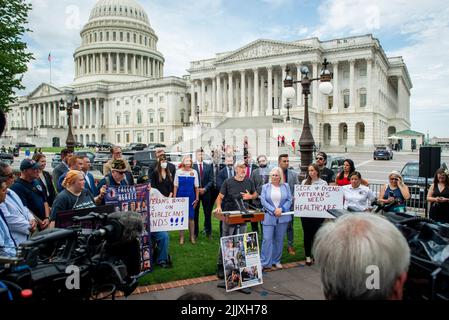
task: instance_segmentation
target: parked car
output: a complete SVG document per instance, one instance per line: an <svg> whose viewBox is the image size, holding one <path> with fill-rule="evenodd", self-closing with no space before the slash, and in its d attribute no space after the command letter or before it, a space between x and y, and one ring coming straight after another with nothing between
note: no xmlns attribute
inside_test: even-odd
<svg viewBox="0 0 449 320"><path fill-rule="evenodd" d="M149 170L152 171L156 164L156 160L155 151L153 150L144 150L142 151L135 151L133 158L134 167L135 167L133 170L133 174L138 176L138 175Z"/></svg>
<svg viewBox="0 0 449 320"><path fill-rule="evenodd" d="M75 142L75 148L84 148L84 145L80 142Z"/></svg>
<svg viewBox="0 0 449 320"><path fill-rule="evenodd" d="M112 143L104 142L100 143L95 146L97 147L101 150L105 150L109 151L113 145Z"/></svg>
<svg viewBox="0 0 449 320"><path fill-rule="evenodd" d="M147 149L150 150L157 148L166 148L166 145L158 143L150 143L149 145L148 143Z"/></svg>
<svg viewBox="0 0 449 320"><path fill-rule="evenodd" d="M92 168L101 172L103 172L103 165L112 157L110 152L108 151L100 151L94 154L95 157L93 162L92 163Z"/></svg>
<svg viewBox="0 0 449 320"><path fill-rule="evenodd" d="M343 170L344 161L346 158L342 156L338 156L328 155L326 166L327 168L331 169L334 173L336 175Z"/></svg>
<svg viewBox="0 0 449 320"><path fill-rule="evenodd" d="M404 182L409 188L411 198L410 201L410 206L420 208L425 208L425 200L427 195L425 193L426 181L426 177L419 177L419 161L413 160L415 161L410 161L405 164L401 171ZM433 176L427 178L428 188L433 181ZM447 164L443 162L441 165L443 168L447 168Z"/></svg>
<svg viewBox="0 0 449 320"><path fill-rule="evenodd" d="M55 154L52 159L51 166L53 169L57 167L61 162L62 161L61 159L61 155L59 154Z"/></svg>
<svg viewBox="0 0 449 320"><path fill-rule="evenodd" d="M2 153L4 152L0 153L0 161L1 161L10 165L13 163L14 159L14 158L13 154L9 153Z"/></svg>
<svg viewBox="0 0 449 320"><path fill-rule="evenodd" d="M86 147L93 148L97 147L99 144L96 142L88 142L87 144L86 142Z"/></svg>
<svg viewBox="0 0 449 320"><path fill-rule="evenodd" d="M35 148L36 146L36 145L25 142L19 142L14 146L17 148Z"/></svg>
<svg viewBox="0 0 449 320"><path fill-rule="evenodd" d="M131 144L127 146L125 150L134 150L139 151L143 150L148 147L147 144L141 143L131 143Z"/></svg>
<svg viewBox="0 0 449 320"><path fill-rule="evenodd" d="M380 159L391 160L393 159L393 152L389 147L385 146L377 146L376 149L373 154L373 159L376 160Z"/></svg>

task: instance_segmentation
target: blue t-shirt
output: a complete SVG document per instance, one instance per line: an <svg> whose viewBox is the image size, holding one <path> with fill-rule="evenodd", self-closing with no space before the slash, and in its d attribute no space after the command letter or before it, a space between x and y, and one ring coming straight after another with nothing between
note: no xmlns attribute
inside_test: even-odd
<svg viewBox="0 0 449 320"><path fill-rule="evenodd" d="M45 219L45 209L44 205L47 200L46 195L42 187L36 179L30 183L20 178L18 178L15 182L10 188L12 190L17 194L22 201L25 206L36 215L40 219Z"/></svg>
<svg viewBox="0 0 449 320"><path fill-rule="evenodd" d="M112 174L109 174L103 178L99 183L97 186L97 194L101 194L100 193L101 188L105 185L108 186L125 186L129 185L126 179L123 179L119 184L113 179ZM105 204L105 200L103 197L102 204L103 205Z"/></svg>

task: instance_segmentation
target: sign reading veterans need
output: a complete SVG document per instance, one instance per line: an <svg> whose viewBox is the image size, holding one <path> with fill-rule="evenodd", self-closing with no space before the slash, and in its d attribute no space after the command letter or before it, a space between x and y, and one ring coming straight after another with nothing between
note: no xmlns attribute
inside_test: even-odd
<svg viewBox="0 0 449 320"><path fill-rule="evenodd" d="M150 197L150 220L152 233L153 232L184 230L188 230L188 214L189 210L188 205L189 198L178 198L156 197Z"/></svg>
<svg viewBox="0 0 449 320"><path fill-rule="evenodd" d="M334 209L343 209L343 192L341 187L335 186L311 185L295 185L295 190L294 213L296 217L328 218L334 219L335 217L327 212L327 210Z"/></svg>

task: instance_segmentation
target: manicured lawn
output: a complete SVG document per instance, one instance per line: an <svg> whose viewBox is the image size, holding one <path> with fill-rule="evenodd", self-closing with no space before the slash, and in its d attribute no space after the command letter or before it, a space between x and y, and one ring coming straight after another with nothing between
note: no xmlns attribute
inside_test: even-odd
<svg viewBox="0 0 449 320"><path fill-rule="evenodd" d="M188 241L189 237L188 231L185 232L185 245L179 245L179 232L169 232L170 238L169 252L173 261L173 268L164 269L154 264L153 272L140 279L142 285L159 283L211 275L215 274L216 271L219 239L219 222L216 218L212 217L213 239L209 242L202 232L204 221L204 215L201 208L200 213L200 234L196 244L192 244ZM301 225L299 218L294 218L294 246L296 250L296 256L289 255L287 251L287 242L286 237L284 243L284 251L282 259L282 263L304 260L303 237ZM259 229L259 242L261 245L261 232ZM247 231L251 231L251 227L249 223Z"/></svg>

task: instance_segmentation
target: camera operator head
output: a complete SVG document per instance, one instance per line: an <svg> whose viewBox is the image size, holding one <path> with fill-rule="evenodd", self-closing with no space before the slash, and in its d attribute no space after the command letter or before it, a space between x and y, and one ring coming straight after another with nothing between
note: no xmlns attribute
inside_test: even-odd
<svg viewBox="0 0 449 320"><path fill-rule="evenodd" d="M343 215L335 221L324 224L317 234L315 240L313 250L315 258L321 269L321 279L325 297L329 300L363 300L386 299L398 300L403 298L403 286L407 277L407 273L410 262L410 249L405 239L396 227L385 219L374 215L362 213Z"/></svg>

